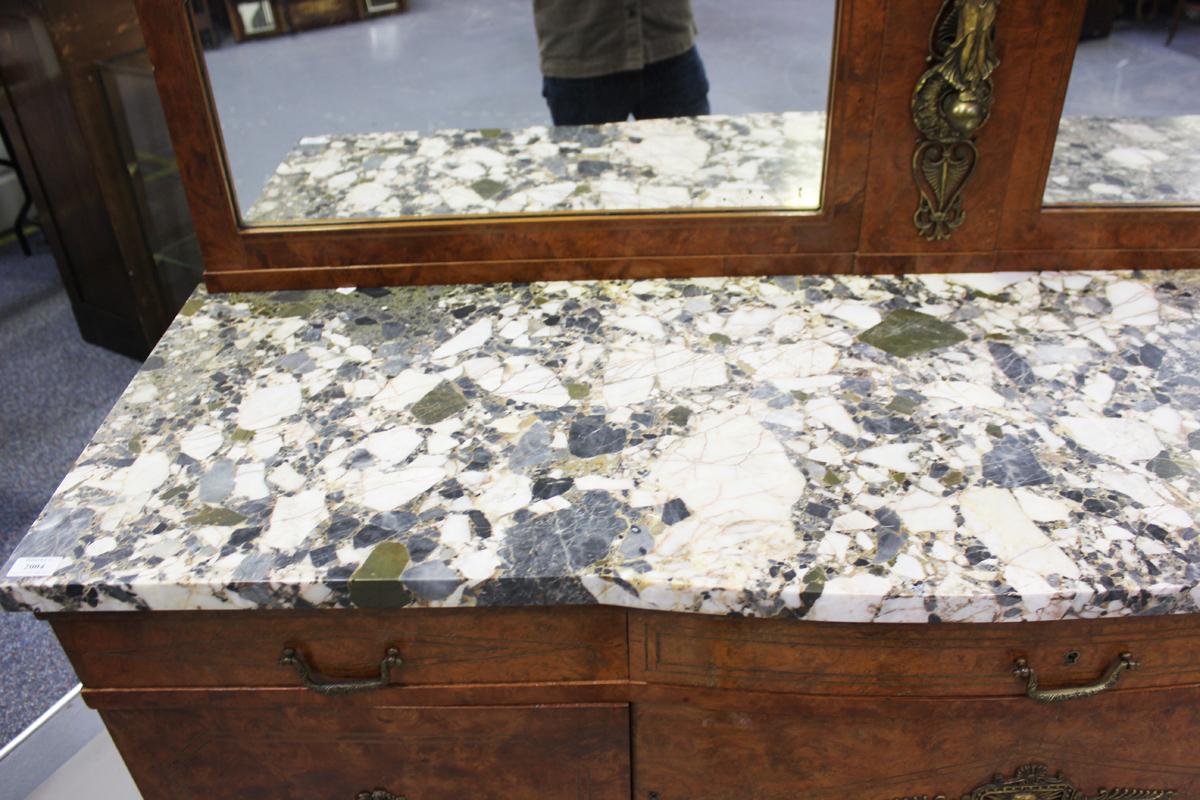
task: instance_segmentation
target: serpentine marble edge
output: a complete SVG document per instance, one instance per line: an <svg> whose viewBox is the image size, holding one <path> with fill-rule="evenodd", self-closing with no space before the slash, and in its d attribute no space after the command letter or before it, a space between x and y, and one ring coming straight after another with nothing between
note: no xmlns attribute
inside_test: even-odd
<svg viewBox="0 0 1200 800"><path fill-rule="evenodd" d="M197 290L1 573L0 599L7 610L235 609L570 604L596 603L713 614L876 622L1011 621L1200 612L1200 546L1196 525L1200 448L1200 273L1078 273L651 280L208 295Z"/></svg>

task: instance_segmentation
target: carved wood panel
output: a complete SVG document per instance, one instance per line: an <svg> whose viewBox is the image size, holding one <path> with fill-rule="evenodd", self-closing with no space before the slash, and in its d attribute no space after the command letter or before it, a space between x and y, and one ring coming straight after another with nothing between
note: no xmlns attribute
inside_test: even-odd
<svg viewBox="0 0 1200 800"><path fill-rule="evenodd" d="M1024 657L1037 671L1042 686L1078 686L1096 681L1122 652L1131 651L1141 662L1138 670L1123 677L1116 690L1171 686L1200 682L1200 666L1193 655L1200 649L1200 625L1188 617L1100 620L990 625L956 624L924 625L855 625L774 620L734 620L711 617L635 612L630 617L631 678L652 683L822 695L964 697L1021 695L1026 685L1013 677L1014 660Z"/></svg>
<svg viewBox="0 0 1200 800"><path fill-rule="evenodd" d="M1011 776L1027 765L1045 765L1052 776L1061 772L1086 796L1095 796L1103 789L1133 789L1178 792L1181 797L1194 796L1200 788L1200 761L1191 742L1200 730L1200 689L1194 688L1113 694L1074 703L1042 705L1025 698L974 700L855 699L813 698L803 713L788 714L700 708L687 705L642 704L634 706L634 797L638 800L724 800L804 798L815 800L881 800L965 797L997 776ZM1055 800L1069 800L1061 791Z"/></svg>
<svg viewBox="0 0 1200 800"><path fill-rule="evenodd" d="M188 686L299 687L296 670L279 666L283 649L294 648L324 681L376 677L385 648L396 646L402 663L392 671L395 685L617 680L627 677L625 614L620 609L584 608L565 609L429 609L379 611L350 609L322 612L132 612L50 615L51 621L85 687L113 689Z"/></svg>
<svg viewBox="0 0 1200 800"><path fill-rule="evenodd" d="M408 800L477 797L512 800L540 797L587 800L626 800L629 796L629 731L627 706L593 706L481 708L308 708L149 710L106 711L101 713L145 800L200 800L210 798L233 800L351 800L361 793L383 791Z"/></svg>

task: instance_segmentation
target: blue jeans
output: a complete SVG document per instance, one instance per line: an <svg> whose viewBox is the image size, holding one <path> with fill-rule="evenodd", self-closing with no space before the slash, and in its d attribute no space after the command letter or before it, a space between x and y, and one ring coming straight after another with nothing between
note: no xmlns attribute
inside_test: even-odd
<svg viewBox="0 0 1200 800"><path fill-rule="evenodd" d="M589 125L626 121L631 114L637 119L701 116L711 113L707 95L709 87L703 64L694 46L685 53L647 65L642 70L626 71L590 78L573 79L544 77L543 91L555 125Z"/></svg>

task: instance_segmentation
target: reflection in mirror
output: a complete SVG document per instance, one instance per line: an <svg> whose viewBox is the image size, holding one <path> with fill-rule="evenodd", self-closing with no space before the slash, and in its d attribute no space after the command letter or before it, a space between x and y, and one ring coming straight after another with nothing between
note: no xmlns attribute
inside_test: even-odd
<svg viewBox="0 0 1200 800"><path fill-rule="evenodd" d="M1073 68L1043 200L1046 205L1117 204L1200 204L1200 21L1190 20L1169 2L1159 9L1159 0L1090 0Z"/></svg>
<svg viewBox="0 0 1200 800"><path fill-rule="evenodd" d="M244 35L251 36L277 32L277 22L270 2L266 1L236 2L236 11L239 17Z"/></svg>
<svg viewBox="0 0 1200 800"><path fill-rule="evenodd" d="M296 29L292 7L313 0L272 0L288 32L271 38L223 43L203 53L242 216L250 224L446 215L615 210L818 207L836 0L534 0L363 0L353 23ZM549 104L565 92L568 103L617 105L604 111L623 123L554 125ZM691 93L650 92L664 74L667 87L690 83ZM615 9L621 24L603 24ZM559 117L573 123L602 120ZM694 103L697 88L706 108Z"/></svg>

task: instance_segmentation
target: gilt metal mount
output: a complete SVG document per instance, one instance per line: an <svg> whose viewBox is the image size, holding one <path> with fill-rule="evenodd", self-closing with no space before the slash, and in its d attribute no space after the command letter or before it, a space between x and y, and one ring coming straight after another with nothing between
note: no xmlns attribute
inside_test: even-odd
<svg viewBox="0 0 1200 800"><path fill-rule="evenodd" d="M964 796L961 800L1169 800L1178 793L1171 790L1115 789L1100 789L1095 796L1087 796L1061 775L1054 777L1048 776L1046 765L1029 765L1018 768L1013 778L1006 778L1002 775L995 775L991 783L981 786ZM929 800L928 796L920 797L902 798L899 800ZM938 795L933 800L946 800L946 795Z"/></svg>
<svg viewBox="0 0 1200 800"><path fill-rule="evenodd" d="M972 136L987 122L993 103L991 73L999 63L995 50L995 16L1000 0L945 0L930 31L928 60L932 65L919 80L913 95L912 110L914 123L922 135L913 157L913 174L919 190L919 206L912 219L920 234L930 241L947 239L964 221L963 190L975 168L978 153Z"/></svg>

